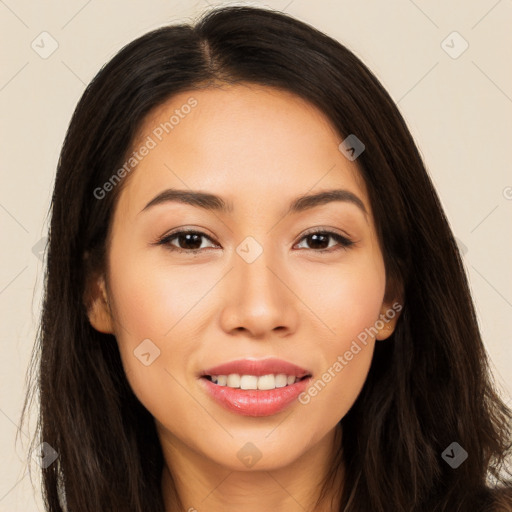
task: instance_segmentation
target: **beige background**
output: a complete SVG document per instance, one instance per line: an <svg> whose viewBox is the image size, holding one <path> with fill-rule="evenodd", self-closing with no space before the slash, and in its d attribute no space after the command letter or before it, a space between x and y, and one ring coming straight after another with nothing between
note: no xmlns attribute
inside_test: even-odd
<svg viewBox="0 0 512 512"><path fill-rule="evenodd" d="M512 324L512 237L512 175L510 168L512 121L512 68L509 64L512 40L512 2L508 0L455 1L397 0L390 1L276 0L263 5L283 10L309 23L345 44L373 70L398 104L423 155L453 229L461 244L483 335L495 369L495 375L507 401L512 402L512 354L509 347ZM24 460L34 421L20 435L22 443L14 444L25 388L25 373L39 315L43 264L37 255L46 229L46 218L59 151L73 110L86 85L98 71L123 45L153 28L177 21L191 20L214 3L203 0L182 2L164 1L79 0L36 2L24 0L0 0L2 64L0 71L0 103L2 108L0 214L2 257L0 268L1 353L0 369L0 511L42 511L42 501L33 490ZM59 48L45 59L39 53L50 50L53 38ZM33 462L34 484L38 490L37 466ZM260 2L237 2L260 6Z"/></svg>

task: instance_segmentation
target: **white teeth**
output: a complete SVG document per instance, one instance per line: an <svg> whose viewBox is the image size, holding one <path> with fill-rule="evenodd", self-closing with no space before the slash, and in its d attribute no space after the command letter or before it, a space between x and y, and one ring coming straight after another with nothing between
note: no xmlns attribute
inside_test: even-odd
<svg viewBox="0 0 512 512"><path fill-rule="evenodd" d="M259 391L260 390L270 390L275 388L275 377L272 373L268 375L260 376L257 383Z"/></svg>
<svg viewBox="0 0 512 512"><path fill-rule="evenodd" d="M250 375L242 375L240 378L240 388L243 389L258 389L258 377Z"/></svg>
<svg viewBox="0 0 512 512"><path fill-rule="evenodd" d="M239 388L240 386L240 375L238 374L231 374L227 376L227 384L225 384L229 387L235 388Z"/></svg>
<svg viewBox="0 0 512 512"><path fill-rule="evenodd" d="M284 374L277 374L275 378L275 384L276 388L278 388L285 387L287 384L287 376Z"/></svg>
<svg viewBox="0 0 512 512"><path fill-rule="evenodd" d="M283 374L269 374L261 376L232 374L227 375L212 375L211 378L212 382L218 385L234 388L240 388L246 390L271 390L276 388L280 388L293 384L298 380L296 376Z"/></svg>

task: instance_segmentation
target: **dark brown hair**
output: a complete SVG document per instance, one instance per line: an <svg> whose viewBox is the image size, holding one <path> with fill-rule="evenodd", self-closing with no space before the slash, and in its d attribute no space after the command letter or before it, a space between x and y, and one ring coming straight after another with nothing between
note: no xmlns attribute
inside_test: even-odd
<svg viewBox="0 0 512 512"><path fill-rule="evenodd" d="M511 447L511 414L494 389L461 257L437 195L409 131L394 102L368 68L343 45L301 21L275 11L246 7L227 7L208 12L194 25L167 26L146 34L124 47L97 75L87 87L74 112L60 156L52 201L43 312L32 362L32 383L22 412L37 388L40 393L40 413L35 443L46 442L59 453L55 462L41 472L47 512L62 512L64 499L70 512L100 511L163 512L161 485L163 458L152 416L135 397L125 377L115 338L92 329L83 300L86 277L104 264L106 236L121 186L115 188L99 201L93 194L121 167L147 114L178 93L206 87L216 83L251 83L275 87L297 94L324 112L342 139L353 133L366 145L357 162L368 191L385 264L389 296L401 289L404 306L393 336L377 345L368 378L356 402L341 422L344 433L323 491L331 488L342 457L347 468L340 512L440 512L491 510L494 494L508 507L511 491L496 489L510 485L504 463ZM467 451L468 459L455 470L443 460L442 452L454 441Z"/></svg>

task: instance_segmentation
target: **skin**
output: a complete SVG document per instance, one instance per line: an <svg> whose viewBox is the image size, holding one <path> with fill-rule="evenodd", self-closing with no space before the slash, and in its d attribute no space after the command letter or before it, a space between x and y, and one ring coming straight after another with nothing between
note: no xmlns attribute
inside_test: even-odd
<svg viewBox="0 0 512 512"><path fill-rule="evenodd" d="M199 102L141 162L125 182L116 206L108 241L108 269L90 282L89 319L98 331L115 334L126 374L134 393L154 417L166 462L161 484L167 510L173 506L169 480L172 473L184 510L235 511L312 511L322 478L328 469L338 424L357 398L367 376L375 342L371 336L358 354L306 405L296 402L280 413L266 417L245 417L223 409L206 394L197 376L201 370L233 359L279 357L311 371L314 381L329 369L364 329L372 326L393 304L384 302L386 275L367 192L355 161L350 161L337 149L342 139L322 112L293 94L268 87L241 84L181 93L156 109L144 122L135 148L192 96ZM156 195L168 188L190 189L217 194L234 207L231 213L210 211L178 202L165 202L141 211ZM337 188L349 190L362 200L368 216L350 202L336 201L294 214L287 214L287 205L299 196ZM169 244L179 248L200 248L196 255L171 251L169 247L152 243L177 228L190 228L206 233L195 245L175 238ZM346 249L330 236L317 246L305 232L315 227L338 233L356 242ZM250 264L235 251L248 235L254 238L264 251ZM133 353L144 339L151 339L161 354L147 367ZM250 441L262 457L250 469L236 455ZM382 341L392 334L398 314L375 337Z"/></svg>

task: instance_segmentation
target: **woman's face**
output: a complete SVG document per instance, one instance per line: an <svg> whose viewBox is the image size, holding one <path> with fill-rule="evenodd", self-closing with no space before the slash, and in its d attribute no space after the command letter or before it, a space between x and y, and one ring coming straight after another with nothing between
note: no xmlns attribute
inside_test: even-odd
<svg viewBox="0 0 512 512"><path fill-rule="evenodd" d="M148 116L132 149L139 164L129 174L116 207L109 237L106 282L98 281L111 307L107 309L99 294L90 312L91 323L101 332L112 332L116 336L124 368L134 393L155 419L162 445L172 452L188 452L229 469L275 469L290 464L333 433L335 426L352 406L367 377L376 337L382 340L390 335L397 318L381 324L392 304L383 304L386 278L369 200L355 161L351 161L339 150L340 138L320 111L292 94L261 86L238 85L180 93ZM205 198L171 196L170 190L209 195ZM247 366L208 370L245 358ZM314 201L305 198L333 190L345 191ZM225 374L214 384L205 374ZM275 367L261 364L271 358L280 360ZM187 229L196 235L176 235ZM232 388L238 384L258 390Z"/></svg>

